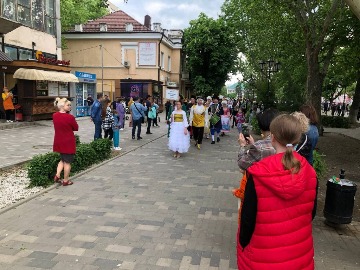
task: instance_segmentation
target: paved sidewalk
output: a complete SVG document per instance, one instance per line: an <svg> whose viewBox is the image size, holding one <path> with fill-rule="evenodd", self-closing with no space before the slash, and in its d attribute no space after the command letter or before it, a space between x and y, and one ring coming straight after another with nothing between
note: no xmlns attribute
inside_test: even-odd
<svg viewBox="0 0 360 270"><path fill-rule="evenodd" d="M211 145L209 140L204 141L203 148L199 151L192 146L190 152L179 159L174 159L167 149L166 129L164 122L160 122L161 128L152 128L153 135L143 135L144 141L131 141L129 128L121 134L123 151L134 150L76 178L73 186L57 188L1 215L0 222L0 269L5 270L50 269L93 270L120 269L210 269L236 269L235 240L237 225L237 201L231 194L232 188L237 186L240 176L236 162L237 150L235 130L221 140L220 144ZM360 269L360 224L356 222L336 230L324 225L320 212L314 222L315 258L317 270L342 269L351 270ZM9 133L5 129L0 132L0 141L12 136L6 152L1 152L1 157L11 151L20 156L13 158L12 162L28 159L35 152L46 152L50 150L53 136L51 122L44 121L41 126L21 128ZM86 119L78 119L80 126L79 134L83 142L92 141L93 125Z"/></svg>

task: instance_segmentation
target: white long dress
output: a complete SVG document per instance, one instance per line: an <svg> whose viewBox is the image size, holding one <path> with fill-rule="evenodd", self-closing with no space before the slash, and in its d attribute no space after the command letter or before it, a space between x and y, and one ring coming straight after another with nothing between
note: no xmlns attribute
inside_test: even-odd
<svg viewBox="0 0 360 270"><path fill-rule="evenodd" d="M171 116L172 121L171 124L168 147L172 151L182 153L188 152L188 150L190 146L190 140L189 131L186 136L184 133L184 128L185 128L189 127L187 119L186 114L183 110L179 111L174 111Z"/></svg>

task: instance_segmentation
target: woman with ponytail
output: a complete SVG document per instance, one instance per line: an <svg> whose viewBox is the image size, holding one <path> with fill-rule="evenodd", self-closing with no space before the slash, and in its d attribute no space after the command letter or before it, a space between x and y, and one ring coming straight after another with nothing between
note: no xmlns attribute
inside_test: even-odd
<svg viewBox="0 0 360 270"><path fill-rule="evenodd" d="M237 246L238 268L243 270L250 269L262 270L269 269L314 269L314 253L312 233L312 220L315 214L316 188L317 183L315 171L305 158L294 151L294 146L299 142L302 132L301 125L298 119L291 115L282 114L278 116L270 123L271 143L277 152L273 155L265 158L248 168L248 178L245 190L244 199L241 206L240 221L237 240Z"/></svg>

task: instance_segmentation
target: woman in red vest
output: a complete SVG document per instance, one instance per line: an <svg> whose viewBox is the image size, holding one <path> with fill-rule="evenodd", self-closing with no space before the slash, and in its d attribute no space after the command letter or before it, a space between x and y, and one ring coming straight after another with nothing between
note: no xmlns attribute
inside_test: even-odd
<svg viewBox="0 0 360 270"><path fill-rule="evenodd" d="M54 104L60 111L53 114L53 121L55 132L53 147L53 151L60 153L61 159L59 163L58 163L56 175L54 177L54 182L58 182L61 183L60 176L62 171L64 171L64 178L62 182L62 186L72 185L73 182L69 180L69 176L71 168L71 164L74 160L75 155L76 151L76 140L74 135L74 131L78 131L78 125L73 115L69 114L71 110L71 102L64 98L56 98Z"/></svg>
<svg viewBox="0 0 360 270"><path fill-rule="evenodd" d="M238 268L242 270L250 269L263 270L274 269L278 270L301 269L314 269L314 253L312 231L312 220L315 214L316 189L317 183L315 171L305 158L294 151L294 146L299 142L301 135L301 126L298 120L293 115L278 115L270 124L271 142L277 153L267 157L249 167L244 199L242 203L237 243Z"/></svg>

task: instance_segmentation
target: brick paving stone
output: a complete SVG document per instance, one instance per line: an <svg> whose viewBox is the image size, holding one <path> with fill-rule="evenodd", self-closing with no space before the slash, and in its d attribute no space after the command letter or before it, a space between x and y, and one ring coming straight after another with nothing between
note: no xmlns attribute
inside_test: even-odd
<svg viewBox="0 0 360 270"><path fill-rule="evenodd" d="M75 179L74 186L64 188L60 187L3 214L0 219L0 269L24 270L37 268L83 270L122 269L138 270L145 269L187 269L230 270L237 269L235 244L237 228L237 201L231 194L231 189L238 186L240 175L236 162L238 148L236 144L236 133L232 132L215 145L210 145L210 141L205 140L200 151L192 146L189 152L179 159L174 159L166 148L167 138L161 136L167 132L164 125L139 142L131 140L128 128L122 134L122 149L133 151L115 159ZM314 219L314 236L316 269L359 269L360 261L360 238L359 223L355 222L340 229L335 229L325 226L321 217ZM19 146L13 145L7 146L20 154L23 143L23 154L16 161L45 151L33 143L37 132L44 146L52 144L52 125L26 128L30 141L21 134L15 140L15 134L11 134L13 141L21 142ZM89 142L93 135L93 126L86 121L79 120L81 141ZM1 132L0 137L9 136L9 131Z"/></svg>

